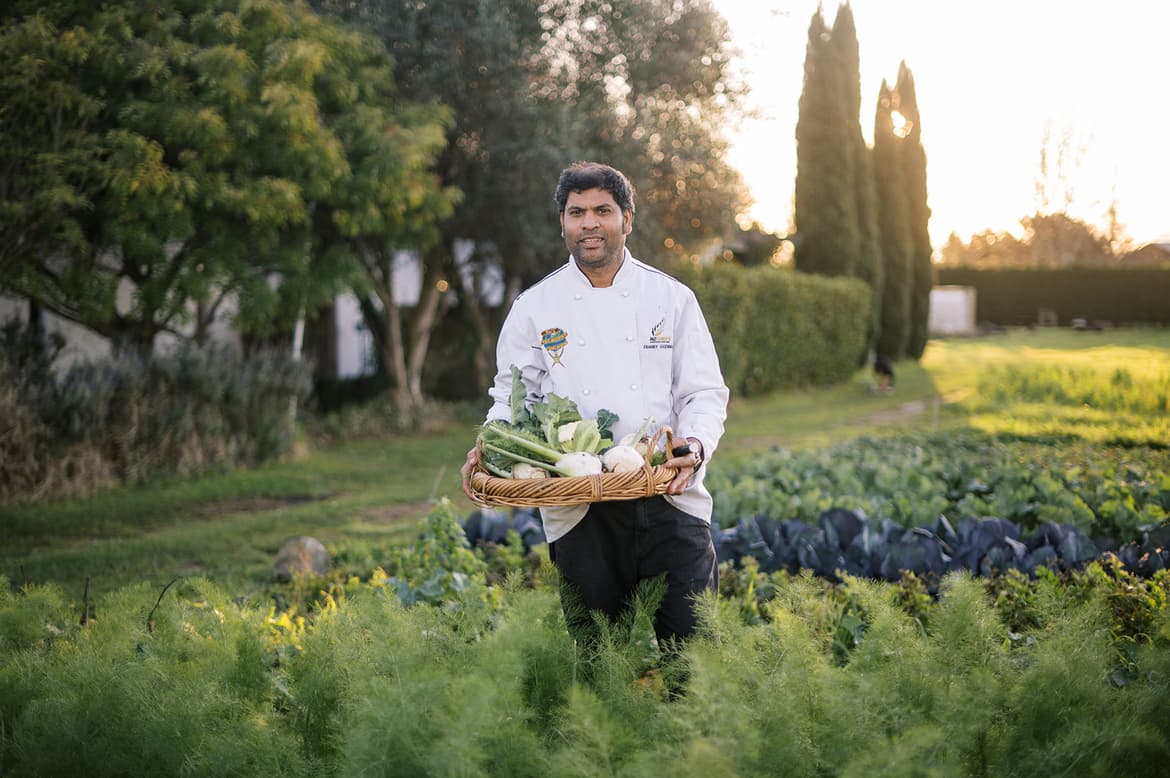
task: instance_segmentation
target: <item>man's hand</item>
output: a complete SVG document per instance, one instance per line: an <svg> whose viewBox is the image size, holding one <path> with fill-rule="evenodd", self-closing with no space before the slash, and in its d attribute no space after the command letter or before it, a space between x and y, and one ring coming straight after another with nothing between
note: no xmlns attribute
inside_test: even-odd
<svg viewBox="0 0 1170 778"><path fill-rule="evenodd" d="M697 443L701 452L702 448L701 443L697 438L688 438L688 444L677 447L670 452L670 457L663 464L668 467L676 468L678 472L676 476L667 486L666 493L672 495L681 495L688 485L702 460L701 453L697 454L692 452L689 447L689 442Z"/></svg>
<svg viewBox="0 0 1170 778"><path fill-rule="evenodd" d="M462 487L464 493L473 503L482 504L473 494L470 487L470 478L472 473L477 467L479 460L479 453L477 448L473 447L467 454L466 462L461 469Z"/></svg>

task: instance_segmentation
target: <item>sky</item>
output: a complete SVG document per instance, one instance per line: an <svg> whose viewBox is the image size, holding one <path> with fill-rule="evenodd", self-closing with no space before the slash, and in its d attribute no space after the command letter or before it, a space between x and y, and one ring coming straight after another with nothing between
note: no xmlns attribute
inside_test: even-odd
<svg viewBox="0 0 1170 778"><path fill-rule="evenodd" d="M964 241L984 228L1021 234L1020 219L1037 211L1035 187L1044 139L1066 137L1079 162L1065 166L1071 179L1072 214L1092 224L1103 224L1109 204L1116 202L1119 219L1137 245L1170 237L1170 60L1166 59L1170 4L1167 0L979 0L852 0L860 52L863 132L871 143L875 102L882 79L894 84L899 63L904 60L914 75L926 154L931 241L937 249L953 231ZM711 0L729 22L742 76L750 90L747 104L756 115L727 131L733 145L730 162L740 170L757 202L749 214L768 230L787 233L796 171L795 132L809 22L818 5L817 0ZM839 4L826 0L823 5L827 23L831 25Z"/></svg>

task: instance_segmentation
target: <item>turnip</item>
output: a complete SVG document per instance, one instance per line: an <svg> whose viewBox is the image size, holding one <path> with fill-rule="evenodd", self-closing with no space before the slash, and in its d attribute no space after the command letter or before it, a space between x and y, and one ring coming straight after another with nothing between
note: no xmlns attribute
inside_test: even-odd
<svg viewBox="0 0 1170 778"><path fill-rule="evenodd" d="M547 470L525 463L521 462L514 465L511 469L511 478L516 479L541 479L550 477Z"/></svg>
<svg viewBox="0 0 1170 778"><path fill-rule="evenodd" d="M640 457L645 457L649 453L650 447L650 441L649 430L653 427L655 420L651 417L647 417L638 431L625 436L619 441L619 445L633 447Z"/></svg>
<svg viewBox="0 0 1170 778"><path fill-rule="evenodd" d="M602 465L607 472L619 473L640 470L645 462L642 454L632 445L615 445L604 452L601 457Z"/></svg>
<svg viewBox="0 0 1170 778"><path fill-rule="evenodd" d="M601 474L603 470L601 459L597 455L586 452L572 452L566 454L557 460L555 470L569 476L585 476Z"/></svg>

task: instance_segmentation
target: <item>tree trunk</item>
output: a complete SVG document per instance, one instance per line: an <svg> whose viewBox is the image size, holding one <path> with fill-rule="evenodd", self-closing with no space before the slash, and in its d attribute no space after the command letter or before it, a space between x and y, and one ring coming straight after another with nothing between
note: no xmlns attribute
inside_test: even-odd
<svg viewBox="0 0 1170 778"><path fill-rule="evenodd" d="M338 377L337 333L336 320L336 304L332 300L318 306L313 316L305 322L305 350L314 362L314 375L317 380L335 381Z"/></svg>
<svg viewBox="0 0 1170 778"><path fill-rule="evenodd" d="M401 310L394 301L392 290L386 289L384 296L379 289L379 296L383 304L382 321L382 334L380 345L382 363L392 382L395 404L401 408L409 408L411 404L408 388L409 384L405 354Z"/></svg>
<svg viewBox="0 0 1170 778"><path fill-rule="evenodd" d="M475 386L486 389L494 379L494 358L496 331L488 311L479 296L477 288L478 275L473 273L469 277L461 275L461 304L465 307L474 330L476 344L473 355L473 369Z"/></svg>
<svg viewBox="0 0 1170 778"><path fill-rule="evenodd" d="M408 394L415 407L421 407L424 398L422 388L422 373L433 331L446 313L448 306L448 283L445 278L449 255L445 246L440 245L424 254L422 286L413 317L407 366Z"/></svg>

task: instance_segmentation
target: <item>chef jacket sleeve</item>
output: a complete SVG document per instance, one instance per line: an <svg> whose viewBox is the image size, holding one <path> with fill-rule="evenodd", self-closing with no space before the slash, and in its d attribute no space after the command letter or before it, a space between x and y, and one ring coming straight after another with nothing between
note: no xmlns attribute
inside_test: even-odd
<svg viewBox="0 0 1170 778"><path fill-rule="evenodd" d="M729 394L720 370L718 358L708 326L693 292L689 289L680 314L673 354L673 410L678 422L678 436L698 438L702 443L704 460L708 460L716 450L724 430Z"/></svg>

